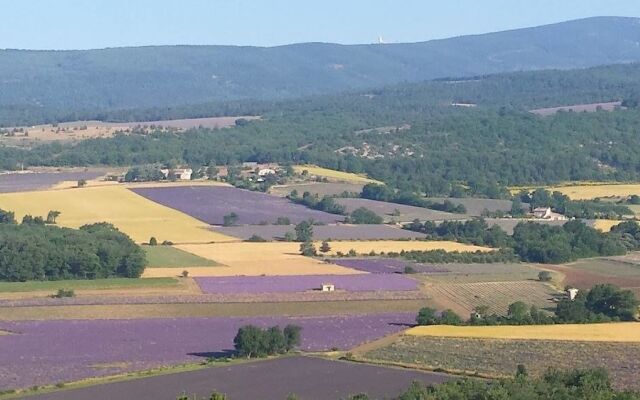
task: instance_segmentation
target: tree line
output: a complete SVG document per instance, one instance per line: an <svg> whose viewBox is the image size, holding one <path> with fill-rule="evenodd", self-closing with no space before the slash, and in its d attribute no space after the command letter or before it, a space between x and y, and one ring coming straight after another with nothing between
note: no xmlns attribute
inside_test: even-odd
<svg viewBox="0 0 640 400"><path fill-rule="evenodd" d="M146 264L145 255L141 248L126 235L107 223L99 223L82 226L78 229L63 228L38 222L45 220L40 217L25 217L20 225L16 222L12 213L0 210L0 280L6 281L84 279L117 277L140 278Z"/></svg>

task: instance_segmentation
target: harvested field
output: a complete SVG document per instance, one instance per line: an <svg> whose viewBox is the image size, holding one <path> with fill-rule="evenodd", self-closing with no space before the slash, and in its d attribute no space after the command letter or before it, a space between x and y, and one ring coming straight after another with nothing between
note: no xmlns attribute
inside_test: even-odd
<svg viewBox="0 0 640 400"><path fill-rule="evenodd" d="M111 375L119 373L187 362L198 362L211 355L229 353L233 347L233 338L240 326L252 324L264 327L276 325L296 324L302 327L302 351L327 351L333 348L347 349L398 331L412 323L414 314L379 314L374 315L316 317L193 318L130 320L93 320L0 322L1 329L15 334L0 336L0 352L4 361L0 364L0 386L3 390L72 381L90 377Z"/></svg>
<svg viewBox="0 0 640 400"><path fill-rule="evenodd" d="M301 256L299 252L300 243L288 242L262 243L235 242L237 243L225 243L178 245L177 248L204 258L214 260L225 267L207 268L184 268L189 271L189 276L230 276L245 275L249 276L268 275L338 275L358 273L358 271L323 262L312 258ZM176 269L155 268L146 269L143 276L147 277L162 276L175 276Z"/></svg>
<svg viewBox="0 0 640 400"><path fill-rule="evenodd" d="M559 293L547 285L533 281L522 281L518 282L491 282L469 283L438 283L426 285L425 290L428 296L442 309L451 308L463 317L468 317L476 306L484 305L489 307L489 312L501 315L506 315L509 304L520 301L530 305L536 305L539 309L552 308L556 305L552 300Z"/></svg>
<svg viewBox="0 0 640 400"><path fill-rule="evenodd" d="M380 274L359 274L357 275L316 275L294 276L216 277L195 278L196 281L204 293L232 294L237 293L277 293L319 291L322 285L328 283L335 285L336 291L408 291L417 290L419 282L401 275L393 275L387 276Z"/></svg>
<svg viewBox="0 0 640 400"><path fill-rule="evenodd" d="M26 214L46 216L49 210L57 210L61 212L56 223L61 226L77 228L83 225L99 222L109 222L128 235L138 243L148 242L149 238L153 236L160 242L167 240L177 243L210 242L236 240L210 230L208 225L180 212L149 201L121 186L104 186L73 189L0 194L0 208L15 211L17 220Z"/></svg>
<svg viewBox="0 0 640 400"><path fill-rule="evenodd" d="M406 331L406 335L421 336L444 337L475 338L551 340L576 341L619 342L631 342L640 343L640 323L634 322L616 322L615 323L583 324L532 325L528 326L448 326L444 325L415 327Z"/></svg>
<svg viewBox="0 0 640 400"><path fill-rule="evenodd" d="M493 212L500 211L507 212L511 211L512 205L512 201L510 200L486 199L476 198L428 198L428 200L438 203L443 203L448 200L455 205L463 205L466 209L466 215L475 216L481 216L486 211Z"/></svg>
<svg viewBox="0 0 640 400"><path fill-rule="evenodd" d="M640 195L640 184L631 184L603 183L593 182L595 183L574 184L570 184L559 186L546 187L547 190L558 191L568 196L573 200L589 200L597 198L616 197L627 197L633 195L633 194Z"/></svg>
<svg viewBox="0 0 640 400"><path fill-rule="evenodd" d="M462 264L450 263L452 264L432 265L428 265L434 268L447 268L447 273L433 274L427 276L417 275L416 278L431 282L454 283L493 282L524 281L529 280L537 280L538 274L540 270L529 265L517 263L507 264L498 263L484 264Z"/></svg>
<svg viewBox="0 0 640 400"><path fill-rule="evenodd" d="M116 398L126 398L135 393L136 400L155 400L167 397L168 394L180 394L184 390L187 394L203 398L209 395L213 389L226 394L231 399L285 399L291 392L307 400L320 400L346 398L351 395L364 392L373 398L390 398L404 391L415 381L425 384L436 384L451 379L445 375L329 360L318 358L296 356L200 370L140 379L35 396L29 399L46 400L110 400ZM287 377L286 383L276 385L272 383L281 381L282 377ZM247 386L247 376L251 376L252 384Z"/></svg>
<svg viewBox="0 0 640 400"><path fill-rule="evenodd" d="M514 229L517 224L521 222L533 222L546 225L555 226L562 226L569 221L563 220L551 220L529 219L505 218L485 218L485 220L489 226L498 226L508 234L510 235L513 234Z"/></svg>
<svg viewBox="0 0 640 400"><path fill-rule="evenodd" d="M595 285L609 283L623 288L633 290L636 294L640 294L640 274L636 273L637 268L627 264L621 263L611 260L596 259L594 260L583 260L575 263L563 265L545 265L545 269L551 270L561 274L561 285L568 285L585 290L589 289Z"/></svg>
<svg viewBox="0 0 640 400"><path fill-rule="evenodd" d="M284 197L289 195L295 189L301 196L305 191L320 197L339 195L345 192L352 193L361 193L364 184L354 183L318 183L315 182L311 183L304 183L281 185L272 186L270 189L271 194Z"/></svg>
<svg viewBox="0 0 640 400"><path fill-rule="evenodd" d="M109 319L125 319L129 320L142 319L225 317L301 316L317 316L356 315L380 313L411 313L414 317L420 308L431 303L422 296L414 296L414 292L402 292L405 296L393 296L387 299L370 298L371 292L350 292L351 298L357 301L326 301L326 295L324 300L302 300L298 301L290 296L270 294L272 301L244 301L237 303L224 302L215 304L206 301L208 295L202 295L202 302L171 303L154 301L128 304L122 302L112 301L104 305L68 305L64 298L55 306L51 305L8 307L0 307L0 321L98 320ZM344 292L335 294L338 299ZM285 298L286 302L280 302L279 298ZM169 297L170 301L176 297ZM67 302L73 304L73 300Z"/></svg>
<svg viewBox="0 0 640 400"><path fill-rule="evenodd" d="M503 340L421 336L403 336L393 344L368 352L365 357L371 359L431 369L441 368L445 370L466 372L471 374L478 373L482 375L508 377L513 376L518 364L523 364L532 376L540 376L550 367L562 369L580 369L600 367L606 368L610 372L615 388L640 389L640 382L637 378L637 372L640 368L640 343L619 343L551 340ZM588 333L587 327L583 326L582 333ZM509 329L514 327L503 327Z"/></svg>
<svg viewBox="0 0 640 400"><path fill-rule="evenodd" d="M147 268L172 268L195 267L203 267L218 266L221 265L212 260L206 259L184 251L171 246L143 246L147 260Z"/></svg>
<svg viewBox="0 0 640 400"><path fill-rule="evenodd" d="M414 262L398 258L366 258L362 259L348 258L337 258L329 261L331 262L345 267L375 274L391 274L404 273L405 267L410 266L418 273L433 274L442 274L450 271L445 267L441 267L428 265L418 264Z"/></svg>
<svg viewBox="0 0 640 400"><path fill-rule="evenodd" d="M305 170L312 176L322 177L332 181L363 184L372 183L383 184L382 182L369 178L363 175L328 169L312 165L297 165L293 167L295 172L302 174Z"/></svg>
<svg viewBox="0 0 640 400"><path fill-rule="evenodd" d="M330 242L331 251L325 255L334 255L338 252L346 254L351 250L355 250L358 255L366 255L372 252L378 253L383 252L387 253L391 252L412 251L420 251L439 250L464 252L487 251L493 251L490 248L465 244L451 241L426 241L410 240L412 241L402 240L397 241L389 240L383 240L379 241L344 241ZM318 248L322 243L315 243Z"/></svg>
<svg viewBox="0 0 640 400"><path fill-rule="evenodd" d="M87 180L91 180L96 178L105 174L107 170L93 169L91 170L84 170L61 172L43 172L21 173L4 173L0 174L0 193L23 192L49 188L63 181L72 181L76 182L82 179Z"/></svg>
<svg viewBox="0 0 640 400"><path fill-rule="evenodd" d="M619 101L614 102L607 102L599 103L581 104L555 107L536 109L530 110L531 113L542 116L547 116L555 114L560 111L569 112L567 111L578 112L595 112L600 109L604 111L612 111L621 106L622 103Z"/></svg>
<svg viewBox="0 0 640 400"><path fill-rule="evenodd" d="M60 123L55 126L48 124L29 127L22 127L23 132L17 132L15 136L0 137L0 139L8 143L15 142L54 141L82 140L91 138L110 137L119 132L137 128L145 130L151 130L157 128L169 128L179 130L184 130L201 127L213 129L230 127L235 125L236 120L240 119L253 120L261 118L256 116L240 116L236 117L217 117L150 121L134 122L77 121Z"/></svg>
<svg viewBox="0 0 640 400"><path fill-rule="evenodd" d="M593 227L603 232L608 232L615 226L623 222L624 221L618 220L601 219L597 219L593 221Z"/></svg>
<svg viewBox="0 0 640 400"><path fill-rule="evenodd" d="M180 211L209 224L222 225L224 221L224 216L233 212L237 214L238 218L236 222L240 224L258 224L262 222L272 223L276 221L278 217L288 217L292 223L298 223L302 221L312 219L319 222L330 223L341 221L344 217L310 209L293 203L285 199L261 193L229 187L217 186L181 186L177 187L137 188L131 189L136 193L152 201Z"/></svg>
<svg viewBox="0 0 640 400"><path fill-rule="evenodd" d="M319 225L313 227L313 236L315 240L387 240L410 239L424 238L427 237L423 234L402 229L388 225L355 225L339 224L337 225ZM221 227L212 228L217 232L227 236L232 236L244 240L248 239L255 234L267 240L282 240L287 232L295 233L295 225L241 225L243 226Z"/></svg>
<svg viewBox="0 0 640 400"><path fill-rule="evenodd" d="M423 221L428 220L432 221L453 220L463 220L469 217L462 214L457 214L445 212L419 207L410 206L393 203L357 198L337 198L336 203L343 205L350 214L356 209L363 207L374 212L383 218L387 222L395 221L396 222L410 222L416 219ZM397 216L392 216L397 209L401 214Z"/></svg>

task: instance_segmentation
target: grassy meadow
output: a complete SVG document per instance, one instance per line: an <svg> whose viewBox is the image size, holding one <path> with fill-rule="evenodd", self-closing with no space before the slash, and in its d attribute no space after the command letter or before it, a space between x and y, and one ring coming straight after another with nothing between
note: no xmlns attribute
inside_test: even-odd
<svg viewBox="0 0 640 400"><path fill-rule="evenodd" d="M221 265L212 260L204 258L170 246L142 246L146 254L147 264L147 268L171 268L194 267L205 267L218 266Z"/></svg>
<svg viewBox="0 0 640 400"><path fill-rule="evenodd" d="M153 278L149 279L119 278L109 278L108 279L80 280L44 281L12 282L0 282L0 293L34 292L43 291L49 291L54 292L61 288L79 290L97 290L120 289L149 288L154 288L173 287L178 284L178 280L173 278Z"/></svg>
<svg viewBox="0 0 640 400"><path fill-rule="evenodd" d="M352 183L360 183L364 184L371 183L384 184L381 182L362 175L340 171L333 170L312 165L297 165L293 167L296 173L301 173L306 170L311 175L313 175L326 178L330 180Z"/></svg>

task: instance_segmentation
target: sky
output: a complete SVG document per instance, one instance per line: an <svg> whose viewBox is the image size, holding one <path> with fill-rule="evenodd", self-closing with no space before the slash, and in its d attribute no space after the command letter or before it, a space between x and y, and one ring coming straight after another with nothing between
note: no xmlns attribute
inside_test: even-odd
<svg viewBox="0 0 640 400"><path fill-rule="evenodd" d="M170 44L271 46L303 42L328 42L348 44L377 42L379 35L387 42L414 42L462 35L483 33L552 23L593 16L629 16L640 17L640 0L279 0L31 0L0 0L0 48L27 49L79 49Z"/></svg>

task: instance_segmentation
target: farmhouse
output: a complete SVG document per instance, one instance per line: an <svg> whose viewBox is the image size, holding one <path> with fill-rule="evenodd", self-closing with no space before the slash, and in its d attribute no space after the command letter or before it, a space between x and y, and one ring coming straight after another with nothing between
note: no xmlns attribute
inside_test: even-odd
<svg viewBox="0 0 640 400"><path fill-rule="evenodd" d="M554 221L563 220L567 220L567 217L561 214L553 212L550 207L540 207L533 209L531 214L534 218Z"/></svg>
<svg viewBox="0 0 640 400"><path fill-rule="evenodd" d="M277 172L273 169L269 168L263 168L258 170L258 176L265 177L263 176L271 175L275 175L276 173Z"/></svg>
<svg viewBox="0 0 640 400"><path fill-rule="evenodd" d="M321 286L321 291L324 292L331 292L335 291L335 285L330 283L323 283Z"/></svg>
<svg viewBox="0 0 640 400"><path fill-rule="evenodd" d="M190 180L193 172L191 168L168 169L165 168L160 170L166 179L173 179L186 180Z"/></svg>

